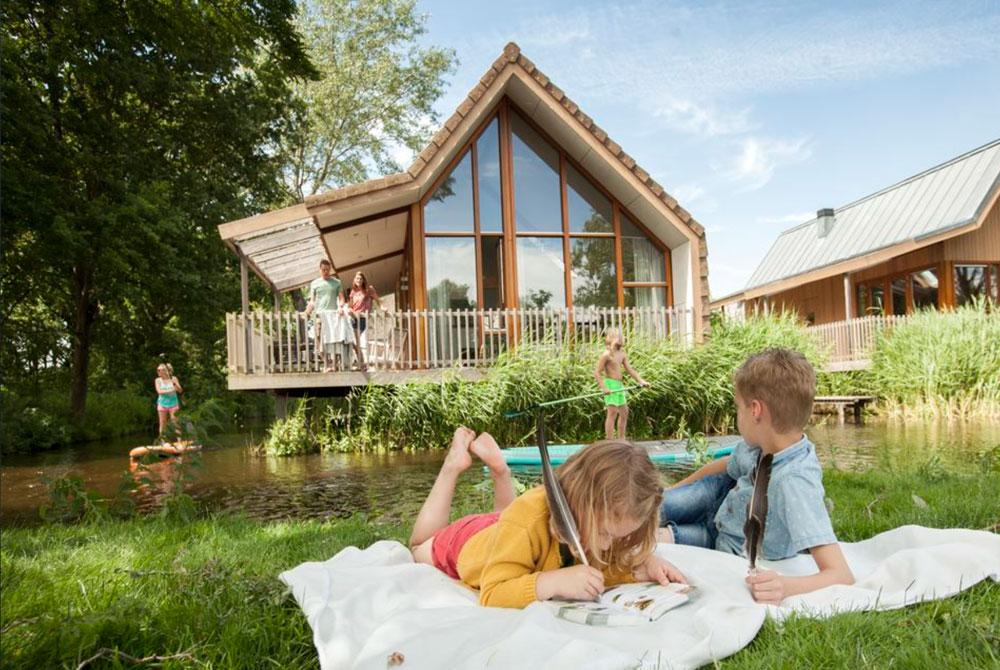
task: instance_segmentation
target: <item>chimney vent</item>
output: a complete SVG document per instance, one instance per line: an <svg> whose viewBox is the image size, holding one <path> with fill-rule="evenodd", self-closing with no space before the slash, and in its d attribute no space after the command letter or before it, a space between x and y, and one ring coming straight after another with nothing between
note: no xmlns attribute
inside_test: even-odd
<svg viewBox="0 0 1000 670"><path fill-rule="evenodd" d="M831 208L824 208L817 211L818 238L825 238L832 229L835 223L835 211Z"/></svg>

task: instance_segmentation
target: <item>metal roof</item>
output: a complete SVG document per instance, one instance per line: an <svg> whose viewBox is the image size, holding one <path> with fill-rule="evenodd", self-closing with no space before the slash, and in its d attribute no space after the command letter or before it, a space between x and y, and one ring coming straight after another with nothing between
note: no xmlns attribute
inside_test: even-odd
<svg viewBox="0 0 1000 670"><path fill-rule="evenodd" d="M990 143L866 197L835 210L835 222L826 237L820 237L820 225L816 218L783 232L774 243L747 283L745 291L911 240L919 241L924 238L975 221L1000 181L1000 138Z"/></svg>

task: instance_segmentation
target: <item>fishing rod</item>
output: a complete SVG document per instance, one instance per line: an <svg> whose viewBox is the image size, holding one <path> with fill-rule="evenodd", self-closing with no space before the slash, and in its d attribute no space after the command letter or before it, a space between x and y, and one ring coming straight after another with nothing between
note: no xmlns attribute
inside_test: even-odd
<svg viewBox="0 0 1000 670"><path fill-rule="evenodd" d="M537 411L543 408L588 398L609 395L612 393L631 391L641 389L646 387L642 385L634 385L613 391L599 391L561 399L537 403L523 410L513 410L504 413L504 417L508 419L526 415Z"/></svg>

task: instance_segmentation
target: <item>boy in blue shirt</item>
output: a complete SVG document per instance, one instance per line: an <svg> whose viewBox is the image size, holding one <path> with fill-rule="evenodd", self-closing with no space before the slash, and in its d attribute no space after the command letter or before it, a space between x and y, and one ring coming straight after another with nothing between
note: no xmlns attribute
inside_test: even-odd
<svg viewBox="0 0 1000 670"><path fill-rule="evenodd" d="M817 565L818 574L801 577L784 576L763 568L745 578L756 602L778 604L787 596L805 593L834 584L851 584L855 581L836 539L824 502L822 471L811 442L802 432L811 415L815 389L815 372L802 354L786 349L772 348L750 357L734 374L737 426L742 438L729 457L713 461L664 492L661 515L660 541L700 546L738 554L745 553L744 525L753 488L751 476L761 453L774 454L768 493L768 511L761 553L764 558L777 561L808 550Z"/></svg>

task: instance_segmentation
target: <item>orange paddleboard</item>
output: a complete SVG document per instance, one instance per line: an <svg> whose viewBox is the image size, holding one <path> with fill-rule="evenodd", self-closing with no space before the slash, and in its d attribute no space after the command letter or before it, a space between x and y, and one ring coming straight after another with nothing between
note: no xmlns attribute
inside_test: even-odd
<svg viewBox="0 0 1000 670"><path fill-rule="evenodd" d="M157 445L141 446L131 449L129 453L130 458L135 459L140 458L149 454L155 454L161 457L168 457L181 455L188 452L199 451L202 449L202 445L193 444L189 442L167 445Z"/></svg>

